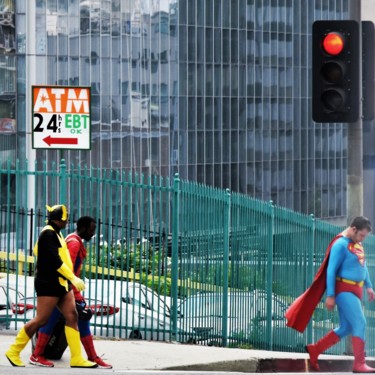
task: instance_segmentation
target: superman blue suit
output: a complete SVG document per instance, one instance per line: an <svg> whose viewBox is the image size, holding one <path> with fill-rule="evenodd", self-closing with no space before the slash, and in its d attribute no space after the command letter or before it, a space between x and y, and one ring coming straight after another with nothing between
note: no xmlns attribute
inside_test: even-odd
<svg viewBox="0 0 375 375"><path fill-rule="evenodd" d="M334 238L328 247L326 253L324 260L310 288L293 303L286 312L287 324L288 326L297 330L303 332L311 318L312 314L323 295L326 289L327 296L336 297L336 303L338 307L340 320L340 326L333 331L341 338L351 333L355 336L357 336L364 340L366 322L363 313L361 304L363 285L367 288L372 288L372 287L367 267L365 263L365 257L362 245L354 242L340 234Z"/></svg>
<svg viewBox="0 0 375 375"><path fill-rule="evenodd" d="M327 296L336 297L336 302L338 309L340 321L340 326L333 331L341 338L351 334L364 340L365 336L366 321L364 316L361 302L362 298L363 286L367 288L372 288L372 284L369 275L367 267L365 263L365 257L362 245L358 243L353 243L348 237L340 237L332 247L329 262L327 269L327 287L326 292Z"/></svg>
<svg viewBox="0 0 375 375"><path fill-rule="evenodd" d="M325 257L312 284L290 307L286 313L287 325L303 333L311 317L313 312L325 291L327 295L326 302L327 309L331 310L337 305L340 323L339 327L332 330L314 344L307 344L306 349L309 354L310 364L314 370L319 371L318 356L337 343L348 334L352 334L352 341L354 358L353 373L375 373L375 369L367 365L365 361L365 338L366 320L362 308L362 301L363 287L366 286L370 302L375 297L365 260L364 250L361 243L371 230L371 224L366 217L356 217L348 228L333 239L327 249Z"/></svg>

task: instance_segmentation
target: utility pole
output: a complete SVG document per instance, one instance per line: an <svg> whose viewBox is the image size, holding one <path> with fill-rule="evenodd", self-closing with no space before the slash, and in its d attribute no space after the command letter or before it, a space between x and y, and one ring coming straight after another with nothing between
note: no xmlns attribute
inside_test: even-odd
<svg viewBox="0 0 375 375"><path fill-rule="evenodd" d="M359 68L359 92L360 94L358 99L359 103L359 116L357 121L352 123L348 123L347 128L347 148L348 152L347 157L347 225L349 225L355 216L363 215L363 208L364 204L363 199L363 133L362 110L362 104L363 100L362 95L362 36L361 13L361 0L351 0L349 6L350 19L357 21L359 25L359 41L358 39L360 61ZM345 351L347 355L353 355L353 349L351 339L351 335L348 335L346 339Z"/></svg>
<svg viewBox="0 0 375 375"><path fill-rule="evenodd" d="M362 101L363 103L362 94L362 36L361 13L361 0L351 0L349 9L350 19L357 21L359 25L359 36L358 45L360 49L359 54L361 61L359 65L359 83L360 87L359 92L360 94L358 99L359 103L359 116L358 120L352 123L348 123L347 128L347 147L348 151L347 162L347 224L349 225L352 220L355 216L363 215L363 146Z"/></svg>

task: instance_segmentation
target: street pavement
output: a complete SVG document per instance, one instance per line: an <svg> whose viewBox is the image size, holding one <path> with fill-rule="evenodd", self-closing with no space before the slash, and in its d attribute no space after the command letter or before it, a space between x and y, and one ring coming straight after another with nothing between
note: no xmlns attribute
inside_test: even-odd
<svg viewBox="0 0 375 375"><path fill-rule="evenodd" d="M256 350L211 347L187 344L158 342L139 340L120 340L96 338L95 345L97 353L105 360L113 365L113 370L93 369L89 373L103 374L114 373L144 374L159 373L171 375L188 374L205 374L209 373L234 374L260 372L266 373L309 372L307 353L291 353ZM70 369L69 364L69 349L68 347L61 360L54 360L55 365L54 369L37 367L28 363L28 359L31 353L31 341L21 354L21 358L26 363L26 368L16 368L12 367L5 356L5 352L15 339L16 331L4 331L0 332L0 374L53 374L58 373L81 374L87 370L81 369ZM320 362L322 372L351 372L352 357L348 357L328 355L321 355ZM375 366L375 360L367 362Z"/></svg>

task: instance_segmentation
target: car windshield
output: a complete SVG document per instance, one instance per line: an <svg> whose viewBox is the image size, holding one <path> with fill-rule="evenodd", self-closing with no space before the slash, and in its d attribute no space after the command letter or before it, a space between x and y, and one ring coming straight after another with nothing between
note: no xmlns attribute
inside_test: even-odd
<svg viewBox="0 0 375 375"><path fill-rule="evenodd" d="M127 291L127 295L124 295L122 299L124 303L130 303L136 306L142 307L154 311L158 311L164 314L170 315L170 311L168 307L159 295L150 289L145 287L139 287L138 285L134 286L129 285Z"/></svg>

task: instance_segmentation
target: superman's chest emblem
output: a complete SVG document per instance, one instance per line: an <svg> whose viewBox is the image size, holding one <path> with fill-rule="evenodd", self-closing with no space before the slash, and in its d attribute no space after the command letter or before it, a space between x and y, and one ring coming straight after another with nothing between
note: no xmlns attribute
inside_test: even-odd
<svg viewBox="0 0 375 375"><path fill-rule="evenodd" d="M363 266L365 263L365 257L364 250L362 244L358 243L349 243L348 246L348 250L352 253L357 256L359 263Z"/></svg>

